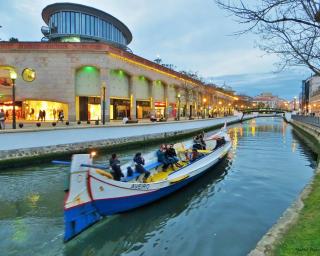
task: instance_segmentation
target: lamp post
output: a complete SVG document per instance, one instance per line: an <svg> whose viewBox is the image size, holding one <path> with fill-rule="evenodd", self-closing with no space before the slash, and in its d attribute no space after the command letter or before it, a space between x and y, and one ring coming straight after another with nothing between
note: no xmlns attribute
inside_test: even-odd
<svg viewBox="0 0 320 256"><path fill-rule="evenodd" d="M102 106L102 122L104 126L105 124L105 114L106 98L106 86L102 86L103 93L102 97L103 97L102 101L103 99Z"/></svg>
<svg viewBox="0 0 320 256"><path fill-rule="evenodd" d="M205 98L203 98L203 120L205 118L206 114L206 103L207 99Z"/></svg>
<svg viewBox="0 0 320 256"><path fill-rule="evenodd" d="M297 100L297 96L295 96L294 99L294 109L292 110L296 111L296 106Z"/></svg>
<svg viewBox="0 0 320 256"><path fill-rule="evenodd" d="M12 97L13 111L13 115L12 128L15 129L16 129L16 120L15 103L15 82L17 78L17 73L14 71L10 71L10 77L12 81Z"/></svg>
<svg viewBox="0 0 320 256"><path fill-rule="evenodd" d="M178 115L177 119L179 122L180 118L180 103L181 97L180 92L177 96L178 100Z"/></svg>

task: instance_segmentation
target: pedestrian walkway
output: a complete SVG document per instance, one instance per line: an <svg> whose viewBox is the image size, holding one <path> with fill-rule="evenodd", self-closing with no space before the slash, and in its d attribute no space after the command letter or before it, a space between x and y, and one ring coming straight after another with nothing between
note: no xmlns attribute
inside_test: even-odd
<svg viewBox="0 0 320 256"><path fill-rule="evenodd" d="M32 130L34 131L43 130L66 129L81 128L98 127L96 126L103 127L101 120L96 123L96 121L92 121L88 124L87 122L83 121L79 123L77 122L72 122L66 121L62 122L52 121L45 121L41 122L35 121L17 120L16 125L16 130L12 130L12 120L5 121L6 130L1 130L0 128L0 133L9 131L14 132L28 131ZM106 122L105 126L114 126L125 125L122 120L111 120L110 122ZM151 122L150 119L139 119L137 123L140 124L152 124L158 122ZM188 118L182 117L180 121L185 121L189 120ZM172 118L165 122L177 122ZM193 120L203 120L198 118ZM24 124L21 128L19 124ZM36 125L40 122L40 126Z"/></svg>
<svg viewBox="0 0 320 256"><path fill-rule="evenodd" d="M71 127L68 129L60 129L34 130L15 132L0 132L0 152L9 150L35 148L78 143L89 142L120 138L125 138L171 132L177 132L191 130L200 129L217 125L222 124L226 121L231 122L237 121L240 119L237 115L232 117L198 120L151 123L147 124L143 123L125 125L113 124L106 126L101 126L83 127L80 129L75 129Z"/></svg>

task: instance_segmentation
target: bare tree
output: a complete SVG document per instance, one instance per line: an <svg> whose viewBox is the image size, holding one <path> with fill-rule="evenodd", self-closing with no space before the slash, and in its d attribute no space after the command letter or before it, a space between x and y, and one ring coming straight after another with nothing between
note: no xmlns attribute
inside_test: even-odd
<svg viewBox="0 0 320 256"><path fill-rule="evenodd" d="M260 35L261 39L258 44L261 49L268 53L272 53L277 54L280 58L279 68L282 69L288 66L306 66L318 75L320 74L320 2L316 0L258 0L254 1L230 0L215 0L219 6L234 15L239 23L249 26L244 30L236 32L235 34L244 34L250 32Z"/></svg>

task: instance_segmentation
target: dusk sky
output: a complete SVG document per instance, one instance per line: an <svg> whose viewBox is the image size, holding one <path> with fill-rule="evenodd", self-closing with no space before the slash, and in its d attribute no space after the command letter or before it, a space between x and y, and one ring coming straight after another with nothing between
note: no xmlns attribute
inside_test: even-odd
<svg viewBox="0 0 320 256"><path fill-rule="evenodd" d="M102 10L114 16L124 22L129 28L133 35L133 41L129 46L135 54L154 61L158 54L164 63L173 64L180 70L187 70L198 71L203 77L212 78L212 81L220 85L226 84L233 87L238 93L245 93L252 96L267 91L288 99L299 95L302 80L310 76L311 72L303 68L286 70L280 73L273 73L277 68L273 65L279 60L276 56L266 54L255 47L258 37L250 34L239 37L230 36L243 28L234 21L233 17L218 8L213 0L164 0L160 1L140 0L83 0L73 1L67 1L91 6ZM1 40L7 40L11 37L16 37L21 41L39 41L42 37L40 30L41 26L46 24L42 21L41 10L47 5L58 1L52 0L13 0L9 1L0 0L1 5L0 14L0 36Z"/></svg>

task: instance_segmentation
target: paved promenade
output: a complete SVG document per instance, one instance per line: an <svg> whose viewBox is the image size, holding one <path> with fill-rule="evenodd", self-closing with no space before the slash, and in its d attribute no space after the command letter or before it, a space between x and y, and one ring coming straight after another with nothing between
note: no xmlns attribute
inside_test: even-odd
<svg viewBox="0 0 320 256"><path fill-rule="evenodd" d="M87 127L50 128L44 129L9 130L4 132L0 132L0 170L14 166L25 165L33 161L46 161L57 157L57 155L66 156L76 153L86 152L90 149L103 149L145 144L154 141L161 141L179 136L186 136L191 133L207 128L213 128L220 125L222 126L224 122L233 123L240 121L241 116L230 116L230 117L184 121L176 121L160 123L129 124ZM243 119L249 119L255 116L250 114Z"/></svg>
<svg viewBox="0 0 320 256"><path fill-rule="evenodd" d="M234 116L222 118L199 120L160 123L138 124L123 125L104 127L76 128L47 130L20 131L14 132L0 133L0 151L5 151L17 149L35 148L59 145L89 142L128 137L132 137L162 133L166 133L191 130L204 128L224 123L225 121L230 122L239 120L239 117Z"/></svg>

